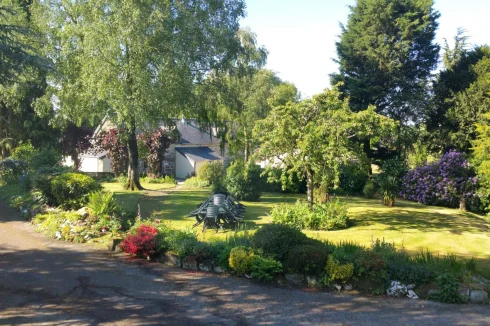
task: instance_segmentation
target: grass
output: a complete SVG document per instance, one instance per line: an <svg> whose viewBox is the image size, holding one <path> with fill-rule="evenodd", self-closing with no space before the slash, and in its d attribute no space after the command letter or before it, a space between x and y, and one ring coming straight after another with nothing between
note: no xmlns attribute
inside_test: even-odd
<svg viewBox="0 0 490 326"><path fill-rule="evenodd" d="M383 206L379 200L371 200L359 197L340 197L348 206L348 210L352 225L349 229L336 231L305 231L310 237L337 242L344 240L353 241L366 246L370 246L373 240L379 238L395 244L397 248L404 248L407 252L414 254L422 250L429 249L433 254L440 255L453 254L461 258L468 259L475 256L479 266L485 276L490 277L490 222L475 214L461 212L455 209L421 205L417 203L399 200L394 208ZM153 214L157 217L169 222L176 228L184 228L191 227L195 222L193 218L189 218L185 215L210 195L210 189L169 189L164 196L162 192L149 192L144 196L144 192L131 193L126 191L116 191L117 197L134 206L139 202L143 218ZM298 195L267 193L262 196L261 202L243 202L248 207L245 214L246 228L252 230L263 224L269 223L271 219L268 214L274 205L284 202L294 202L299 198L304 198L304 195ZM218 237L225 237L230 235L232 231L219 232ZM212 234L211 230L203 236L199 229L198 233L203 240Z"/></svg>

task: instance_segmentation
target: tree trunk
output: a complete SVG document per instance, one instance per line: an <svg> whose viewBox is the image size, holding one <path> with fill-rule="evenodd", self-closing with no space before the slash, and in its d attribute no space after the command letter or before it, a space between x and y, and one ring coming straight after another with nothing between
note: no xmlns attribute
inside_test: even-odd
<svg viewBox="0 0 490 326"><path fill-rule="evenodd" d="M466 211L466 199L464 198L460 198L459 209L459 210L464 211Z"/></svg>
<svg viewBox="0 0 490 326"><path fill-rule="evenodd" d="M368 159L369 164L368 169L368 174L369 178L371 178L373 174L372 165L372 154L370 144L370 138L364 138L363 143L363 150L366 155L366 156Z"/></svg>
<svg viewBox="0 0 490 326"><path fill-rule="evenodd" d="M307 169L306 173L307 179L307 200L311 210L312 209L313 209L314 198L313 189L314 191L313 178L313 172L311 169Z"/></svg>
<svg viewBox="0 0 490 326"><path fill-rule="evenodd" d="M129 130L128 139L128 149L129 159L127 180L126 189L135 190L136 187L139 191L144 189L141 185L139 179L139 172L138 168L139 162L137 142L135 127L133 123Z"/></svg>
<svg viewBox="0 0 490 326"><path fill-rule="evenodd" d="M244 161L247 162L248 162L250 154L249 151L249 142L247 132L244 127Z"/></svg>

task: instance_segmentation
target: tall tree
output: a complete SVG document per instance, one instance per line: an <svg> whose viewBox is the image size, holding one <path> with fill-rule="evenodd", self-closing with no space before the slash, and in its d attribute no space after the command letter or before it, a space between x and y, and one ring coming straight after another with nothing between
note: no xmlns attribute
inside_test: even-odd
<svg viewBox="0 0 490 326"><path fill-rule="evenodd" d="M269 115L264 119L257 122L255 132L261 143L260 147L256 154L257 157L270 162L280 162L285 172L291 174L296 173L307 180L307 198L311 207L313 203L313 189L315 184L327 193L329 186L338 179L340 172L340 164L350 159L361 158L363 154L359 147L353 139L359 137L378 137L387 135L396 126L391 119L375 113L374 107L370 107L366 110L356 113L350 110L347 99L341 101L339 90L334 89L297 103L289 102L285 105L273 107Z"/></svg>
<svg viewBox="0 0 490 326"><path fill-rule="evenodd" d="M347 25L342 25L340 39L336 44L339 68L339 72L331 75L332 84L343 83L341 90L350 100L350 106L355 111L365 110L369 105L374 105L378 113L385 115L404 124L418 120L427 96L427 86L431 72L437 66L439 47L434 41L439 13L433 9L433 0L357 0L356 5L351 7Z"/></svg>
<svg viewBox="0 0 490 326"><path fill-rule="evenodd" d="M123 131L129 154L128 181L127 187L141 189L138 173L137 129L144 130L194 104L194 87L212 71L224 68L234 59L239 47L237 35L239 18L244 16L245 5L242 0L191 0L169 1L147 0L138 1L124 0L89 0L85 1L47 0L39 3L40 18L50 29L48 38L53 44L50 55L55 59L62 74L53 77L52 90L59 100L59 115L64 115L74 120L88 118L94 111L108 109L112 120ZM50 104L52 96L48 96L44 104Z"/></svg>

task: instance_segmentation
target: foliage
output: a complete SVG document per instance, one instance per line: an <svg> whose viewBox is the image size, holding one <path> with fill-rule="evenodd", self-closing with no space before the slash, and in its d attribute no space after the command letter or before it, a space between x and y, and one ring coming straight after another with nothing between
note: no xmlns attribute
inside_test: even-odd
<svg viewBox="0 0 490 326"><path fill-rule="evenodd" d="M356 195L361 194L363 190L366 183L368 179L367 169L358 162L347 162L340 167L339 187L341 192L350 195Z"/></svg>
<svg viewBox="0 0 490 326"><path fill-rule="evenodd" d="M56 204L66 209L76 209L81 207L87 203L89 193L98 190L100 187L94 179L85 175L77 173L64 173L54 177L50 183L51 193L55 200Z"/></svg>
<svg viewBox="0 0 490 326"><path fill-rule="evenodd" d="M281 161L289 174L297 173L300 177L305 177L307 182L307 197L311 208L314 202L313 189L315 184L319 185L326 194L330 184L335 184L339 177L341 163L349 158L357 158L360 154L359 147L354 145L353 137L373 136L386 136L395 125L393 121L385 117L376 114L373 107L358 113L350 111L348 101L339 99L341 95L336 87L310 99L295 103L290 102L285 105L273 107L267 118L256 122L255 133L262 144L256 154L258 158L271 162ZM266 167L270 169L272 164Z"/></svg>
<svg viewBox="0 0 490 326"><path fill-rule="evenodd" d="M160 128L159 127L156 131L152 132L141 133L138 137L138 140L142 146L146 149L146 154L144 158L146 159L150 170L150 173L154 176L158 176L161 172L161 164L164 158L165 154L167 150L171 144L171 140L166 131Z"/></svg>
<svg viewBox="0 0 490 326"><path fill-rule="evenodd" d="M354 269L354 265L351 263L344 264L340 264L334 259L333 255L328 255L327 261L326 261L324 281L327 285L334 281L339 281L343 283L347 282L353 275Z"/></svg>
<svg viewBox="0 0 490 326"><path fill-rule="evenodd" d="M252 272L252 268L254 263L254 252L252 249L245 247L235 247L230 251L229 260L229 265L231 269L235 271L238 275L249 274Z"/></svg>
<svg viewBox="0 0 490 326"><path fill-rule="evenodd" d="M121 131L111 127L111 129L104 131L99 132L95 138L95 141L91 150L94 154L105 151L107 152L107 157L111 159L111 168L117 178L122 172L126 165L129 158L128 155L128 151L124 141L121 138Z"/></svg>
<svg viewBox="0 0 490 326"><path fill-rule="evenodd" d="M383 175L378 178L379 191L383 199L383 204L386 206L393 207L395 204L395 200L399 192L399 182L397 178L393 176L387 175Z"/></svg>
<svg viewBox="0 0 490 326"><path fill-rule="evenodd" d="M165 237L165 242L168 249L176 254L182 260L193 252L194 248L198 242L196 235L193 231L188 229L184 230L173 230L165 226L162 233Z"/></svg>
<svg viewBox="0 0 490 326"><path fill-rule="evenodd" d="M258 229L254 234L252 238L252 245L254 248L262 250L263 253L281 262L285 262L287 260L288 254L292 248L304 243L308 238L299 230L286 225L276 224L267 224Z"/></svg>
<svg viewBox="0 0 490 326"><path fill-rule="evenodd" d="M446 303L464 303L464 298L459 294L458 289L458 285L457 281L453 275L449 273L441 273L437 278L437 282L439 290L437 294L430 296L429 299L435 300Z"/></svg>
<svg viewBox="0 0 490 326"><path fill-rule="evenodd" d="M142 181L152 184L175 184L177 183L175 179L171 176L163 176L165 177L151 178L147 178L149 177L143 178L142 177ZM126 182L122 182L123 184Z"/></svg>
<svg viewBox="0 0 490 326"><path fill-rule="evenodd" d="M226 173L225 185L227 190L231 193L239 200L254 201L258 201L262 193L261 171L260 167L252 162L251 163L247 163L241 160L237 160L228 167Z"/></svg>
<svg viewBox="0 0 490 326"><path fill-rule="evenodd" d="M33 145L29 142L26 143L22 144L21 144L16 147L12 152L11 157L12 159L26 162L30 167L31 164L34 156L38 154L39 150L35 149Z"/></svg>
<svg viewBox="0 0 490 326"><path fill-rule="evenodd" d="M477 137L472 143L473 147L474 161L476 165L476 169L480 186L477 191L486 207L487 213L490 209L490 113L482 115L482 120L476 124Z"/></svg>
<svg viewBox="0 0 490 326"><path fill-rule="evenodd" d="M201 179L207 181L211 185L214 192L218 191L223 190L225 177L226 177L226 170L222 161L208 161L203 164L199 170L197 175Z"/></svg>
<svg viewBox="0 0 490 326"><path fill-rule="evenodd" d="M54 149L44 149L34 155L33 156L30 165L31 170L38 171L44 168L53 168L60 165L61 160L61 156L60 152Z"/></svg>
<svg viewBox="0 0 490 326"><path fill-rule="evenodd" d="M5 159L0 161L0 181L8 184L13 183L19 182L20 177L27 172L28 166L26 162L18 160L12 159Z"/></svg>
<svg viewBox="0 0 490 326"><path fill-rule="evenodd" d="M282 264L274 259L266 258L256 255L253 258L251 273L252 277L261 281L270 282L274 280L274 275L283 272Z"/></svg>
<svg viewBox="0 0 490 326"><path fill-rule="evenodd" d="M262 172L264 192L279 192L299 194L302 193L306 193L306 181L299 177L297 173L289 174L286 169L278 168L274 167L270 167Z"/></svg>
<svg viewBox="0 0 490 326"><path fill-rule="evenodd" d="M363 189L363 194L367 197L365 198L371 199L375 198L377 192L377 188L373 180L368 180L365 185Z"/></svg>
<svg viewBox="0 0 490 326"><path fill-rule="evenodd" d="M136 256L149 257L155 255L157 252L157 238L158 230L151 226L144 225L140 225L136 231L136 234L128 234L121 244L121 248L124 252L129 253Z"/></svg>
<svg viewBox="0 0 490 326"><path fill-rule="evenodd" d="M85 242L97 236L96 232L87 226L82 225L83 217L75 212L52 211L44 213L40 213L34 216L32 222L40 232L41 231L49 237L61 240L75 242Z"/></svg>
<svg viewBox="0 0 490 326"><path fill-rule="evenodd" d="M139 183L137 137L136 131L156 126L160 121L179 114L183 111L193 113L196 101L195 89L211 72L220 72L229 67L241 49L237 33L239 29L239 19L245 15L243 0L218 0L210 2L206 0L166 1L146 0L142 1L94 0L87 2L75 2L68 5L57 1L37 2L35 6L38 13L39 26L46 34L45 41L49 55L57 64L58 72L51 76L52 85L41 103L40 112L46 107L51 108L50 100L55 94L59 101L58 114L76 122L98 118L99 112L109 112L110 119L117 126L122 127L124 142L128 150L128 189L141 188Z"/></svg>
<svg viewBox="0 0 490 326"><path fill-rule="evenodd" d="M90 215L92 216L101 218L106 216L110 216L121 212L121 208L115 198L113 193L109 191L102 190L100 191L91 192L88 196L88 201L87 205Z"/></svg>
<svg viewBox="0 0 490 326"><path fill-rule="evenodd" d="M183 184L185 187L200 188L204 188L209 186L209 183L205 180L203 180L198 177L190 177L185 180Z"/></svg>
<svg viewBox="0 0 490 326"><path fill-rule="evenodd" d="M299 245L292 248L288 255L288 258L285 264L286 268L289 272L302 274L307 275L319 275L323 270L329 253L327 247L322 243L320 242L316 244L309 244Z"/></svg>
<svg viewBox="0 0 490 326"><path fill-rule="evenodd" d="M79 170L81 163L79 156L87 151L92 145L90 141L94 131L90 128L83 126L78 126L72 123L68 123L66 127L62 130L60 139L61 147L63 153L69 155L72 159L75 170Z"/></svg>
<svg viewBox="0 0 490 326"><path fill-rule="evenodd" d="M315 204L312 212L307 203L298 200L295 205L287 204L283 204L276 206L275 205L271 211L272 222L287 225L299 229L324 230L331 230L344 229L348 227L347 207L340 202L338 198L324 204Z"/></svg>
<svg viewBox="0 0 490 326"><path fill-rule="evenodd" d="M452 151L447 153L437 162L418 167L409 171L403 179L401 195L406 199L429 205L437 205L451 207L456 207L460 206L460 209L466 209L466 203L477 200L475 194L477 182L474 171L462 153Z"/></svg>
<svg viewBox="0 0 490 326"><path fill-rule="evenodd" d="M427 81L438 62L439 45L434 42L439 14L433 7L433 0L397 0L393 1L381 0L358 0L354 6L350 6L350 14L346 25L341 25L340 39L336 44L339 67L339 73L331 76L332 85L342 82L341 90L350 100L350 106L355 111L365 110L369 105L374 105L378 113L385 115L404 124L410 121L416 121L421 117L416 108L423 108L427 93Z"/></svg>

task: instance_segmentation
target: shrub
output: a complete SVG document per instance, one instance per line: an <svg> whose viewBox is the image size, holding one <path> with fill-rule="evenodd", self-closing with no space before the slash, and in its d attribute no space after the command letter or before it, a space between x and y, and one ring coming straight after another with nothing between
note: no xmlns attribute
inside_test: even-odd
<svg viewBox="0 0 490 326"><path fill-rule="evenodd" d="M348 219L346 206L340 202L338 198L325 204L315 204L313 211L311 211L308 204L302 201L297 201L294 205L286 204L282 204L274 207L271 212L272 220L275 223L287 225L299 229L324 230L331 230L344 229L348 227Z"/></svg>
<svg viewBox="0 0 490 326"><path fill-rule="evenodd" d="M296 273L307 275L319 275L323 270L329 253L327 247L321 243L316 244L318 245L309 244L296 246L289 252L287 261L286 266L287 270L291 272Z"/></svg>
<svg viewBox="0 0 490 326"><path fill-rule="evenodd" d="M391 207L395 205L395 201L396 197L399 192L398 180L395 177L383 175L378 178L379 190L381 194L384 205Z"/></svg>
<svg viewBox="0 0 490 326"><path fill-rule="evenodd" d="M191 230L173 230L162 226L165 238L165 242L164 244L168 250L173 252L182 260L193 253L195 247L198 243L197 237L195 233Z"/></svg>
<svg viewBox="0 0 490 326"><path fill-rule="evenodd" d="M365 185L363 191L364 194L366 198L371 199L376 198L377 188L373 180L368 180Z"/></svg>
<svg viewBox="0 0 490 326"><path fill-rule="evenodd" d="M206 180L212 187L214 191L218 191L223 190L224 186L224 180L226 176L226 170L222 161L209 161L204 163L201 167L198 172L198 177L203 180Z"/></svg>
<svg viewBox="0 0 490 326"><path fill-rule="evenodd" d="M117 201L114 197L113 193L109 191L102 190L100 191L93 192L88 195L88 203L87 205L90 215L96 217L108 216L119 213L121 209Z"/></svg>
<svg viewBox="0 0 490 326"><path fill-rule="evenodd" d="M171 176L163 176L165 177L153 178L147 178L149 177L142 178L142 181L152 184L177 184L176 180Z"/></svg>
<svg viewBox="0 0 490 326"><path fill-rule="evenodd" d="M343 283L347 282L353 275L354 271L354 266L352 263L340 264L334 259L333 255L328 255L327 262L325 268L325 273L324 282L329 285L333 281L339 281Z"/></svg>
<svg viewBox="0 0 490 326"><path fill-rule="evenodd" d="M66 209L76 209L81 207L88 202L88 194L99 189L100 187L94 179L88 176L78 173L65 173L53 178L51 182L51 191L57 205L58 205Z"/></svg>
<svg viewBox="0 0 490 326"><path fill-rule="evenodd" d="M86 241L95 235L89 228L82 226L79 222L83 221L83 217L74 212L51 211L53 212L40 213L33 217L32 223L36 225L37 229L45 234L49 237L67 241L85 242Z"/></svg>
<svg viewBox="0 0 490 326"><path fill-rule="evenodd" d="M261 173L262 177L262 182L263 192L279 192L299 194L300 193L306 193L306 182L305 178L300 178L297 173L288 174L285 170L279 168L269 168Z"/></svg>
<svg viewBox="0 0 490 326"><path fill-rule="evenodd" d="M270 282L274 280L274 275L283 271L281 263L273 259L261 257L256 255L253 258L251 273L251 276L261 281Z"/></svg>
<svg viewBox="0 0 490 326"><path fill-rule="evenodd" d="M438 301L446 303L464 303L464 298L459 294L458 289L458 284L456 278L452 274L448 273L441 273L437 278L437 282L439 290L437 294L432 294L434 295L429 296L429 299Z"/></svg>
<svg viewBox="0 0 490 326"><path fill-rule="evenodd" d="M125 252L137 256L150 257L157 253L157 237L158 231L155 227L144 225L140 225L136 231L136 234L128 234L121 244L121 249Z"/></svg>
<svg viewBox="0 0 490 326"><path fill-rule="evenodd" d="M363 190L368 179L368 175L367 170L363 165L357 162L350 162L341 166L341 171L339 179L339 190L344 193L351 195L360 194Z"/></svg>
<svg viewBox="0 0 490 326"><path fill-rule="evenodd" d="M39 153L39 150L34 148L30 142L27 143L18 145L12 152L11 157L14 160L22 161L27 163L30 166L32 162L33 157Z"/></svg>
<svg viewBox="0 0 490 326"><path fill-rule="evenodd" d="M282 262L286 261L289 251L295 247L306 242L308 238L299 230L286 225L276 224L269 224L261 227L255 232L252 238L252 244L254 248L261 249L265 255L268 255Z"/></svg>
<svg viewBox="0 0 490 326"><path fill-rule="evenodd" d="M258 201L262 193L262 188L261 167L253 163L247 164L241 160L237 160L228 167L225 181L226 189L231 193L239 200Z"/></svg>
<svg viewBox="0 0 490 326"><path fill-rule="evenodd" d="M60 164L61 160L61 154L57 151L53 149L45 149L32 156L31 163L31 169L35 171L45 167L50 168L54 167Z"/></svg>
<svg viewBox="0 0 490 326"><path fill-rule="evenodd" d="M231 249L229 257L229 265L231 269L235 271L238 275L249 274L251 273L254 260L254 251L249 248L240 246L242 247L236 247Z"/></svg>
<svg viewBox="0 0 490 326"><path fill-rule="evenodd" d="M190 177L185 180L183 184L186 187L197 188L201 188L208 187L209 185L209 183L205 180L203 180L198 177Z"/></svg>
<svg viewBox="0 0 490 326"><path fill-rule="evenodd" d="M0 161L0 181L9 184L18 182L21 176L26 173L28 169L28 165L25 161L17 160L8 158Z"/></svg>
<svg viewBox="0 0 490 326"><path fill-rule="evenodd" d="M480 207L473 202L478 200L476 195L477 181L478 181L472 168L462 153L452 151L447 153L437 162L418 167L408 172L403 179L401 193L402 197L408 200L415 201L428 205L437 205L449 207L459 207L465 209L466 203L470 207Z"/></svg>

